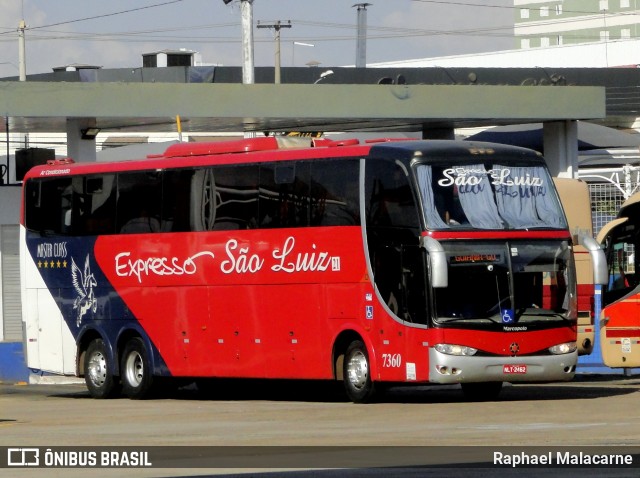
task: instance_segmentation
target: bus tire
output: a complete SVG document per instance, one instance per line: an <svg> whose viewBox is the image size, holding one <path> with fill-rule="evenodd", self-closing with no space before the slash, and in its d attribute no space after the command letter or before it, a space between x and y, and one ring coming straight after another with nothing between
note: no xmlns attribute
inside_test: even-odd
<svg viewBox="0 0 640 478"><path fill-rule="evenodd" d="M354 340L348 347L345 353L343 364L343 382L347 396L355 403L366 403L372 400L375 393L375 388L370 376L370 364L367 350L365 344L360 340Z"/></svg>
<svg viewBox="0 0 640 478"><path fill-rule="evenodd" d="M470 401L491 401L497 399L501 391L503 383L501 382L478 382L476 383L462 383L461 385L463 393L466 399Z"/></svg>
<svg viewBox="0 0 640 478"><path fill-rule="evenodd" d="M141 338L135 337L126 343L122 356L120 369L123 393L131 399L141 399L145 397L149 391L153 382L153 377L147 350Z"/></svg>
<svg viewBox="0 0 640 478"><path fill-rule="evenodd" d="M98 399L105 399L114 396L118 390L118 379L112 375L112 367L109 361L107 347L102 339L95 339L89 345L84 355L84 379L89 392L92 397Z"/></svg>

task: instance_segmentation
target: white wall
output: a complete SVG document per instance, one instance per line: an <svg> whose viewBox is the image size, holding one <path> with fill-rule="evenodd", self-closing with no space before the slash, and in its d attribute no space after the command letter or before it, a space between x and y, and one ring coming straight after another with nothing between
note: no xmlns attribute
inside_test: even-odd
<svg viewBox="0 0 640 478"><path fill-rule="evenodd" d="M544 67L589 68L635 66L640 65L640 39L633 40L618 40L586 44L557 46L519 50L512 50L464 55L450 56L367 64L367 67L487 67L507 68Z"/></svg>

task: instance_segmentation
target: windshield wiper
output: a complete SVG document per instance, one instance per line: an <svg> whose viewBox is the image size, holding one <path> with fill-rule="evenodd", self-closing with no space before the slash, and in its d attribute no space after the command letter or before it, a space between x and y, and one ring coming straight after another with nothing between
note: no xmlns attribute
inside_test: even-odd
<svg viewBox="0 0 640 478"><path fill-rule="evenodd" d="M553 317L560 318L564 320L570 320L562 313L545 311L547 312L537 312L534 308L533 312L531 309L526 309L522 311L518 311L516 315L519 320L522 316L531 317Z"/></svg>
<svg viewBox="0 0 640 478"><path fill-rule="evenodd" d="M497 319L496 321L494 317L438 317L436 320L440 322L444 322L448 323L468 321L473 323L485 320L494 323L500 323Z"/></svg>

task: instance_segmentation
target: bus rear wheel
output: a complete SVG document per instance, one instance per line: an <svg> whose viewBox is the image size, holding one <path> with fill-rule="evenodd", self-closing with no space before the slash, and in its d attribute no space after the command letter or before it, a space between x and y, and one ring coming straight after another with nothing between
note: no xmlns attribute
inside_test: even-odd
<svg viewBox="0 0 640 478"><path fill-rule="evenodd" d="M149 391L153 382L152 372L147 351L142 339L136 337L127 342L122 356L120 369L123 393L131 399L141 399L145 397Z"/></svg>
<svg viewBox="0 0 640 478"><path fill-rule="evenodd" d="M355 403L365 403L371 401L375 393L375 388L370 375L370 364L367 350L365 345L360 339L352 342L346 350L343 365L343 378L345 390L348 397Z"/></svg>
<svg viewBox="0 0 640 478"><path fill-rule="evenodd" d="M109 398L116 394L119 385L117 380L112 373L112 367L109 361L107 347L102 339L95 339L89 345L84 356L84 378L90 395L94 398L100 399Z"/></svg>
<svg viewBox="0 0 640 478"><path fill-rule="evenodd" d="M503 384L502 382L479 382L477 383L462 383L461 385L463 393L466 399L470 401L489 401L497 399L501 391Z"/></svg>

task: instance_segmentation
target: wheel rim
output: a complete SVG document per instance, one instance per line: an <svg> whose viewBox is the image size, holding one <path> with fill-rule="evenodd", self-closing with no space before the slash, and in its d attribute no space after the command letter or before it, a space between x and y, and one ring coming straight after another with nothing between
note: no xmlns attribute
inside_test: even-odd
<svg viewBox="0 0 640 478"><path fill-rule="evenodd" d="M368 378L368 363L367 358L362 351L356 351L349 359L347 366L347 374L349 382L355 389L360 390L366 386Z"/></svg>
<svg viewBox="0 0 640 478"><path fill-rule="evenodd" d="M87 373L92 384L93 384L97 387L103 386L106 380L107 374L107 362L106 358L102 353L98 352L94 352L91 356L88 365L88 369Z"/></svg>
<svg viewBox="0 0 640 478"><path fill-rule="evenodd" d="M125 366L125 375L127 379L128 383L137 388L142 382L144 375L144 364L143 359L140 353L135 350L128 355Z"/></svg>

